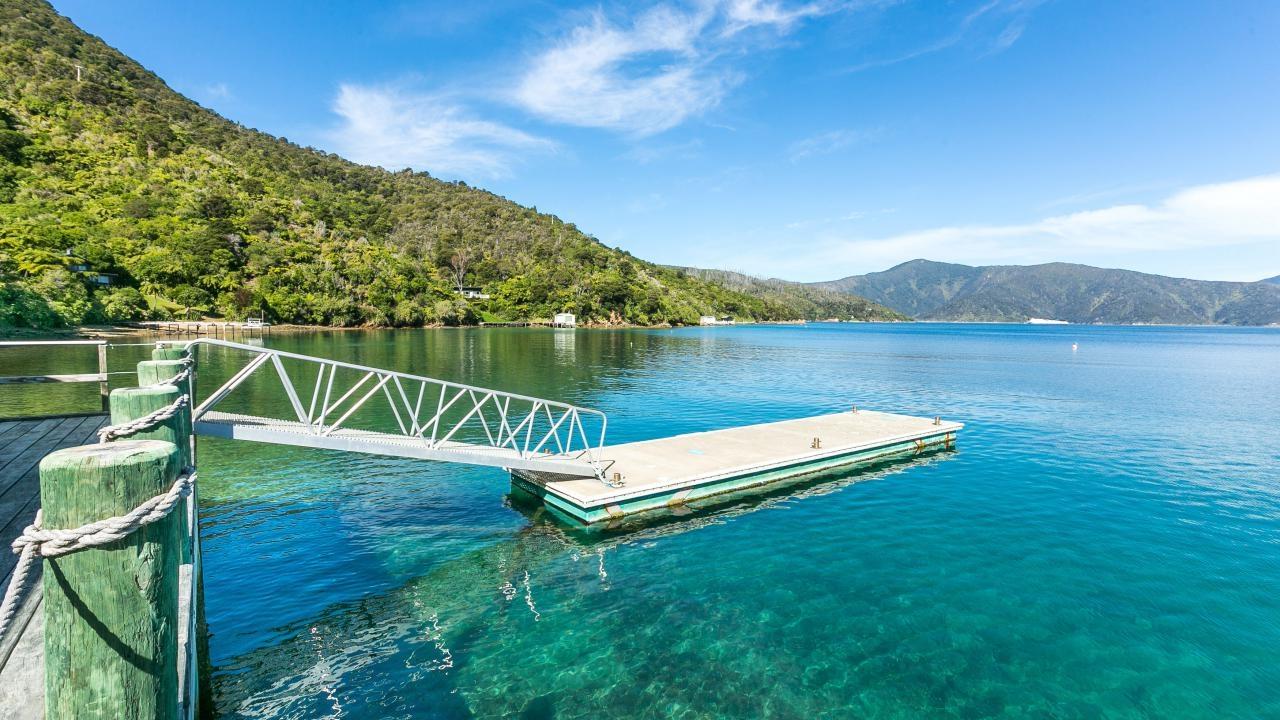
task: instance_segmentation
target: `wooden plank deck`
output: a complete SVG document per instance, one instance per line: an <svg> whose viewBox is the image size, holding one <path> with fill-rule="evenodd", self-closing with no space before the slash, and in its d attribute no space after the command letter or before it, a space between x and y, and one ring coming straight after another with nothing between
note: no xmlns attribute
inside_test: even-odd
<svg viewBox="0 0 1280 720"><path fill-rule="evenodd" d="M950 447L963 424L926 418L862 410L697 433L606 447L599 454L613 463L606 474L620 473L623 485L612 488L594 479L527 471L513 471L513 483L584 523L594 523L813 472L901 453L920 452L932 447ZM813 447L814 438L820 439L819 447Z"/></svg>
<svg viewBox="0 0 1280 720"><path fill-rule="evenodd" d="M39 506L39 483L38 466L41 459L54 450L96 442L96 432L109 420L105 414L82 416L0 421L0 588L7 587L18 557L8 550L11 543L33 519ZM37 711L30 701L37 684L42 698L43 667L36 668L32 662L32 652L36 651L35 659L42 664L43 650L40 623L29 622L40 607L41 597L38 589L28 593L21 606L9 636L0 640L0 718L40 717L44 713L41 703ZM28 587L39 588L39 570Z"/></svg>

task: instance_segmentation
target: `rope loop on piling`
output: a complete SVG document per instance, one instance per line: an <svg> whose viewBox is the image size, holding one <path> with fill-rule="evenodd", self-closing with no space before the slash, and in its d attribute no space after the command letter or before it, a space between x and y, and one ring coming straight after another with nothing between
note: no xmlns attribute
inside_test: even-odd
<svg viewBox="0 0 1280 720"><path fill-rule="evenodd" d="M153 384L153 386L171 385L176 387L180 383L185 381L191 377L192 373L192 364L189 358L182 359L183 369L173 376L169 378Z"/></svg>
<svg viewBox="0 0 1280 720"><path fill-rule="evenodd" d="M98 431L99 442L103 443L113 440L132 436L138 433L154 429L161 423L173 417L190 404L190 396L184 393L171 403L137 419L116 425L107 426Z"/></svg>
<svg viewBox="0 0 1280 720"><path fill-rule="evenodd" d="M182 365L182 369L175 375L167 379L152 384L150 387L166 385L171 385L176 386L180 383L185 381L191 377L195 361L191 354L189 349L186 349L182 358L176 361Z"/></svg>
<svg viewBox="0 0 1280 720"><path fill-rule="evenodd" d="M37 559L55 558L122 540L141 528L166 518L190 494L197 478L194 468L187 467L180 474L168 491L150 498L128 513L86 524L74 529L42 529L42 511L37 511L36 518L11 545L13 551L19 558L0 607L0 638L4 637L17 611L18 600Z"/></svg>

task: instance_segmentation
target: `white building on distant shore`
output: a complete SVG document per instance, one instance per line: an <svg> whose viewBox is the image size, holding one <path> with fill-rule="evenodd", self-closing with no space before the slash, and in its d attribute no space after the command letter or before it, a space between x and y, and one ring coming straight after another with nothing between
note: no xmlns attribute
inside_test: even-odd
<svg viewBox="0 0 1280 720"><path fill-rule="evenodd" d="M715 316L701 316L700 319L699 324L703 326L731 325L735 325L735 318L726 316L718 318Z"/></svg>
<svg viewBox="0 0 1280 720"><path fill-rule="evenodd" d="M554 315L552 325L555 327L567 327L571 328L576 326L576 316L572 313L562 312Z"/></svg>

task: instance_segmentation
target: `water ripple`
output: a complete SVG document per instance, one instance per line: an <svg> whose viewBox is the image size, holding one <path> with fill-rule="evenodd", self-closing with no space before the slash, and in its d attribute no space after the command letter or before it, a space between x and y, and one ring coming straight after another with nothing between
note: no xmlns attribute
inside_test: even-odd
<svg viewBox="0 0 1280 720"><path fill-rule="evenodd" d="M1280 418L1280 333L1266 330L964 326L917 324L558 333L525 331L403 331L279 337L270 341L288 348L571 400L608 410L615 442L863 406L954 418L967 423L956 452L825 476L601 530L565 527L514 495L501 471L213 441L201 443L206 581L219 713L225 717L1015 718L1280 717L1280 562L1280 449L1265 434Z"/></svg>

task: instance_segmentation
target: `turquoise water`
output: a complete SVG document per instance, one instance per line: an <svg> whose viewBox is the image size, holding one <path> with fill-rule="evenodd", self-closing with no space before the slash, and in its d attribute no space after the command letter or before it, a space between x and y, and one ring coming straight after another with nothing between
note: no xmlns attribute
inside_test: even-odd
<svg viewBox="0 0 1280 720"><path fill-rule="evenodd" d="M222 717L454 718L459 717L1280 718L1280 439L1280 330L978 326L914 324L559 332L526 330L357 332L270 337L273 346L566 399L607 411L615 442L863 407L956 419L966 423L955 452L816 478L760 496L604 531L575 531L514 497L503 471L203 439L201 469L206 588L218 710ZM229 370L210 360L201 381Z"/></svg>

